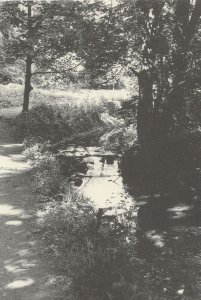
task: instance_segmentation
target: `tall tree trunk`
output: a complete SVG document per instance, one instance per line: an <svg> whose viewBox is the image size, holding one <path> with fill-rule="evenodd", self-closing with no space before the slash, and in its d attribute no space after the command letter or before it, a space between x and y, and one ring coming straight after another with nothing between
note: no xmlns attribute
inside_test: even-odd
<svg viewBox="0 0 201 300"><path fill-rule="evenodd" d="M30 93L33 88L31 86L31 80L32 72L31 74L32 58L30 53L31 51L31 43L30 39L31 37L32 21L31 23L32 11L31 2L27 2L28 13L27 14L27 48L26 67L25 82L24 95L23 108L23 112L27 112L29 107L29 101Z"/></svg>
<svg viewBox="0 0 201 300"><path fill-rule="evenodd" d="M27 112L29 107L29 103L30 93L33 88L31 86L31 80L32 72L31 74L32 59L28 53L26 61L26 67L25 82L24 95L23 108L23 112Z"/></svg>

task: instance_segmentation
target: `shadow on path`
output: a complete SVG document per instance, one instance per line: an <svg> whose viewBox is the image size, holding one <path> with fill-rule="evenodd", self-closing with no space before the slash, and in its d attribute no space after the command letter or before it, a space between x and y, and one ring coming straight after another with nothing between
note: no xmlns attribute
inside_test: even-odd
<svg viewBox="0 0 201 300"><path fill-rule="evenodd" d="M33 228L33 223L36 217L34 205L34 199L31 193L31 180L29 174L30 167L21 154L22 149L22 145L15 143L9 130L7 119L15 116L17 110L12 108L0 112L0 238L1 242L0 247L0 299L17 300L28 300L39 299L44 300L59 299L55 294L54 287L48 283L51 277L51 262L44 261L38 251L39 245L39 237L32 234Z"/></svg>

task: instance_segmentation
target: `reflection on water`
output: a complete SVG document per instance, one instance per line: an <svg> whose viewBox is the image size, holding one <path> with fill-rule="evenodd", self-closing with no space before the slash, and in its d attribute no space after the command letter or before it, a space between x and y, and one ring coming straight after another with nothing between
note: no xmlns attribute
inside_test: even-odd
<svg viewBox="0 0 201 300"><path fill-rule="evenodd" d="M118 160L111 161L108 163L99 157L87 158L89 169L83 181L81 188L85 195L92 199L96 207L100 208L109 206L116 207L125 202L128 206L132 204L133 200L131 196L127 193L124 187L122 178L118 171Z"/></svg>
<svg viewBox="0 0 201 300"><path fill-rule="evenodd" d="M98 208L113 207L116 214L124 214L123 218L119 218L127 227L126 235L123 243L124 255L122 259L126 268L122 273L130 283L129 287L127 286L127 296L121 298L115 297L110 299L197 299L201 299L201 221L200 204L196 199L193 203L190 199L171 199L154 195L149 196L145 195L135 197L128 193L118 172L118 160L108 163L99 157L87 158L89 169L80 189L89 197L94 201L94 205ZM141 293L136 292L139 285ZM118 258L115 263L118 265L120 263ZM132 289L132 294L128 292L129 288Z"/></svg>

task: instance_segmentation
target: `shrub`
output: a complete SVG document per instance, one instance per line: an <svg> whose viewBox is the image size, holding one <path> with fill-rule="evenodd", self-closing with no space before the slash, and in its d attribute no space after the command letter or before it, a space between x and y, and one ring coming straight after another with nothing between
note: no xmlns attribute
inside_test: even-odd
<svg viewBox="0 0 201 300"><path fill-rule="evenodd" d="M37 196L39 196L40 200L44 201L48 201L60 191L62 187L66 180L62 175L60 171L60 166L56 156L51 153L47 150L48 142L44 143L34 141L36 140L32 140L28 142L29 146L24 152L24 154L31 163L32 163L33 167L32 171L33 175L34 183L34 189Z"/></svg>
<svg viewBox="0 0 201 300"><path fill-rule="evenodd" d="M62 114L62 110L56 106L54 107L50 105L41 104L41 105L35 107L30 110L26 115L22 114L17 118L16 122L17 132L17 136L23 140L26 136L33 137L40 137L45 140L58 140L62 138L62 136L69 135L72 131L69 125L68 119L64 118Z"/></svg>

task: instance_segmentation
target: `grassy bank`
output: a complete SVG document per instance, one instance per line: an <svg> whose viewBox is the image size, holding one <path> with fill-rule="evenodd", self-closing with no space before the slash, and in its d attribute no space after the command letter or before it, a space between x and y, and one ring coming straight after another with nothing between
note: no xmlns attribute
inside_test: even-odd
<svg viewBox="0 0 201 300"><path fill-rule="evenodd" d="M77 103L50 103L50 97L48 102L32 107L27 115L20 115L14 122L15 132L21 140L24 139L25 155L31 162L33 166L33 185L36 201L41 204L41 211L38 221L38 225L42 233L43 245L60 269L63 277L56 282L61 286L65 299L76 300L87 300L134 299L139 292L138 283L143 275L138 276L137 271L129 279L127 267L130 273L140 267L139 261L134 261L130 269L132 258L128 256L132 246L135 242L135 235L132 236L132 243L128 246L128 236L131 224L128 215L120 221L116 215L109 219L104 215L104 211L96 211L89 199L85 198L73 184L77 174L86 172L86 164L81 160L70 159L64 160L58 156L56 151L52 151L52 145L57 144L57 150L64 148L73 143L77 145L97 145L121 151L132 143L135 136L135 128L131 121L130 115L125 112L125 106L118 101L110 101L110 98L90 103L86 101L82 104L77 98Z"/></svg>
<svg viewBox="0 0 201 300"><path fill-rule="evenodd" d="M57 144L56 149L62 148L64 149L69 145L74 144L79 146L83 145L88 146L101 146L116 151L124 151L124 149L130 147L136 137L136 131L134 122L131 117L124 117L122 106L122 102L114 102L106 100L101 100L103 101L95 103L71 104L46 104L44 103L33 107L26 115L22 114L17 117L13 125L15 136L18 137L19 141L35 139L41 141L49 141L51 145Z"/></svg>

